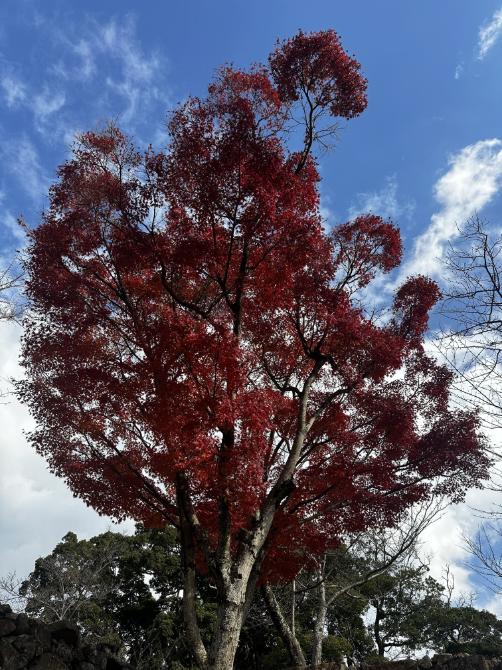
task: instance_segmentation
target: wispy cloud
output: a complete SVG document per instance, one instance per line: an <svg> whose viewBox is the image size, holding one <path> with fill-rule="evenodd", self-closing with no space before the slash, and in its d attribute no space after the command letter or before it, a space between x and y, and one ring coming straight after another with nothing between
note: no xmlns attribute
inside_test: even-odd
<svg viewBox="0 0 502 670"><path fill-rule="evenodd" d="M128 15L121 20L113 18L102 25L90 17L79 26L67 26L63 29L52 29L53 40L64 47L65 52L51 71L61 80L71 83L77 81L91 83L100 87L99 98L105 107L110 106L109 95L118 96L122 101L122 110L118 106L114 111L115 116L119 110L120 123L134 127L154 102L166 106L171 103L166 80L168 65L166 58L156 50L145 50L137 37L136 23L133 16Z"/></svg>
<svg viewBox="0 0 502 670"><path fill-rule="evenodd" d="M139 136L140 143L149 144L154 137L167 108L171 104L167 75L169 70L167 59L161 52L140 42L134 17L129 15L99 23L93 16L83 15L78 22L65 15L60 21L50 20L46 17L39 16L38 30L46 34L45 50L37 54L41 75L34 79L33 72L23 69L19 63L9 61L0 55L0 100L12 111L25 110L32 114L34 130L48 143L52 144L56 141L67 143L76 128L85 128L113 118L127 131ZM89 104L83 109L79 102L84 94ZM143 138L146 130L150 135Z"/></svg>
<svg viewBox="0 0 502 670"><path fill-rule="evenodd" d="M42 166L38 152L32 141L25 135L18 138L8 139L2 142L2 147L0 151L0 157L3 161L5 171L11 174L16 180L21 189L27 194L34 204L39 205L46 194L50 184L50 180L47 176Z"/></svg>
<svg viewBox="0 0 502 670"><path fill-rule="evenodd" d="M415 203L410 200L405 202L398 199L398 185L396 175L391 175L386 178L384 186L378 191L362 193L358 193L356 197L356 203L351 206L349 210L349 216L351 219L363 213L372 213L395 220L402 218L408 219L411 218L415 209Z"/></svg>
<svg viewBox="0 0 502 670"><path fill-rule="evenodd" d="M478 37L478 57L481 61L502 35L502 7L493 14L491 19L480 27Z"/></svg>
<svg viewBox="0 0 502 670"><path fill-rule="evenodd" d="M15 241L16 243L20 243L24 244L26 241L26 236L24 231L18 223L18 219L13 215L11 211L7 210L0 214L0 222L10 235Z"/></svg>
<svg viewBox="0 0 502 670"><path fill-rule="evenodd" d="M103 26L99 40L99 44L104 53L117 60L120 65L120 74L118 78L107 77L107 85L125 99L126 107L122 117L125 122L131 121L141 106L147 104L154 99L168 103L168 92L158 85L162 71L167 66L158 53L153 52L149 54L145 53L137 40L135 32L136 28L133 18L128 16L122 24L114 20Z"/></svg>
<svg viewBox="0 0 502 670"><path fill-rule="evenodd" d="M8 107L15 107L18 103L23 102L26 98L26 88L25 84L12 74L5 74L0 77L0 85L4 99Z"/></svg>
<svg viewBox="0 0 502 670"><path fill-rule="evenodd" d="M37 119L44 120L48 117L61 109L65 103L65 94L61 91L51 91L47 85L45 85L41 92L33 97L31 107Z"/></svg>
<svg viewBox="0 0 502 670"><path fill-rule="evenodd" d="M449 159L449 169L434 185L434 196L440 208L431 218L431 222L427 229L416 239L411 260L406 263L400 276L420 273L437 276L441 274L441 260L446 244L459 234L458 226L484 208L495 196L502 185L502 141L498 139L487 139L467 146Z"/></svg>
<svg viewBox="0 0 502 670"><path fill-rule="evenodd" d="M78 76L84 80L88 80L93 77L96 71L96 65L93 53L94 49L90 42L84 39L80 39L73 47L74 53L79 57L80 61L78 71Z"/></svg>
<svg viewBox="0 0 502 670"><path fill-rule="evenodd" d="M3 61L0 65L0 92L7 107L12 110L27 109L33 116L35 129L52 140L54 136L53 120L51 117L64 106L66 97L63 91L47 83L40 85L29 83L21 78L18 74L13 74L14 67L10 64Z"/></svg>

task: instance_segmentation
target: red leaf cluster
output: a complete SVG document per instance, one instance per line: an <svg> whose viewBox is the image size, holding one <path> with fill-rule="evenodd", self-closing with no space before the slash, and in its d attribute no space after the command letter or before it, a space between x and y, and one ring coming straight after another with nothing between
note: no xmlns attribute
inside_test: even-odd
<svg viewBox="0 0 502 670"><path fill-rule="evenodd" d="M360 73L360 64L345 52L335 31L329 30L307 35L301 31L294 37L278 44L278 48L269 58L270 68L282 101L294 101L299 99L302 93L307 94L313 105L327 106L333 116L352 118L362 113L367 106L366 89L366 80Z"/></svg>

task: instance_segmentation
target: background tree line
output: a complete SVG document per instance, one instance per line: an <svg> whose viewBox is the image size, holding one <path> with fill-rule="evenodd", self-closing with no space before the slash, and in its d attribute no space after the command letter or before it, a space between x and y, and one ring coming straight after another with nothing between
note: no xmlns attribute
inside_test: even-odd
<svg viewBox="0 0 502 670"><path fill-rule="evenodd" d="M293 656L276 617L279 610L307 660L319 662L347 660L350 665L407 654L426 649L441 652L480 653L491 656L502 656L502 623L492 613L477 609L468 600L453 602L450 576L443 585L431 577L427 565L418 561L411 545L386 569L381 556L362 555L355 547L340 546L339 550L325 556L321 570L299 575L294 582L277 584L256 595L238 646L235 665L237 669L269 670L304 665ZM182 603L183 582L179 542L173 529L150 530L138 525L133 536L109 532L81 541L74 533L68 533L50 554L37 560L33 572L20 582L13 575L0 580L1 596L33 616L47 622L67 619L79 625L87 642L107 644L141 670L189 670L197 665L184 633ZM215 625L217 593L207 578L199 576L197 608L204 639L210 639ZM321 652L316 647L320 594L324 592L325 611L321 634Z"/></svg>

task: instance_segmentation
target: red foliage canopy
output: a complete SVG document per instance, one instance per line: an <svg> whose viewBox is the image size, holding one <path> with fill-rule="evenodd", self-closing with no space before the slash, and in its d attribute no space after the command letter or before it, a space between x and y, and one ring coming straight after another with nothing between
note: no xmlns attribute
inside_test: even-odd
<svg viewBox="0 0 502 670"><path fill-rule="evenodd" d="M439 296L436 284L423 277L410 278L398 291L388 317L377 320L361 308L362 290L378 273L390 271L400 263L401 241L395 225L369 213L326 233L319 213L318 172L309 151L315 136L314 120L322 114L353 117L365 109L365 84L356 61L347 56L333 31L308 35L301 33L277 47L268 67L257 67L248 72L222 68L205 99L191 98L171 114L169 151L140 153L116 127L84 134L50 192L50 206L32 237L27 259L31 308L24 337L23 358L27 376L20 389L38 423L31 439L56 473L64 477L73 491L101 513L140 520L147 524L178 523L181 511L189 517L207 562L227 538L234 556L272 505L273 519L264 544L264 573L269 579L288 576L300 568L301 558L291 562L291 552L321 553L344 533L395 521L404 508L441 491L457 499L486 473L487 464L474 413L450 411L448 404L449 373L423 353L423 337L430 309ZM306 120L306 144L301 151L289 150L287 130L302 104L315 113Z"/></svg>

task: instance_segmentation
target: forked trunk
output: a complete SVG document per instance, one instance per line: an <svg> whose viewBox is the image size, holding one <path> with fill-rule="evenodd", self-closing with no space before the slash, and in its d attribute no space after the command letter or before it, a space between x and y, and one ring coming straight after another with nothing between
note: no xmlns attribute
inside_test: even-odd
<svg viewBox="0 0 502 670"><path fill-rule="evenodd" d="M288 459L279 478L270 491L261 509L255 515L255 525L252 531L248 532L246 542L242 543L236 559L231 558L228 507L223 505L220 511L220 539L216 561L209 554L207 564L213 568L216 579L219 599L216 629L207 659L202 666L206 670L232 670L242 626L256 586L265 552L264 548L278 508L289 496L294 488L293 480L294 470L299 459L306 435L313 419L307 420L307 405L310 388L324 362L317 360L305 383L301 396L300 409L298 421L299 425ZM186 478L179 474L177 481L177 500L181 524L183 552L188 558L193 547L194 534L203 552L207 548L207 538L194 511ZM187 602L184 611L187 628L196 623L195 609L195 594L190 588L187 592ZM197 654L197 643L202 641L199 636L191 634L192 648L199 658L204 656L204 647ZM305 667L306 663L299 645L293 645L293 652L297 652L295 659L299 661L300 667ZM185 578L189 564L185 559Z"/></svg>

